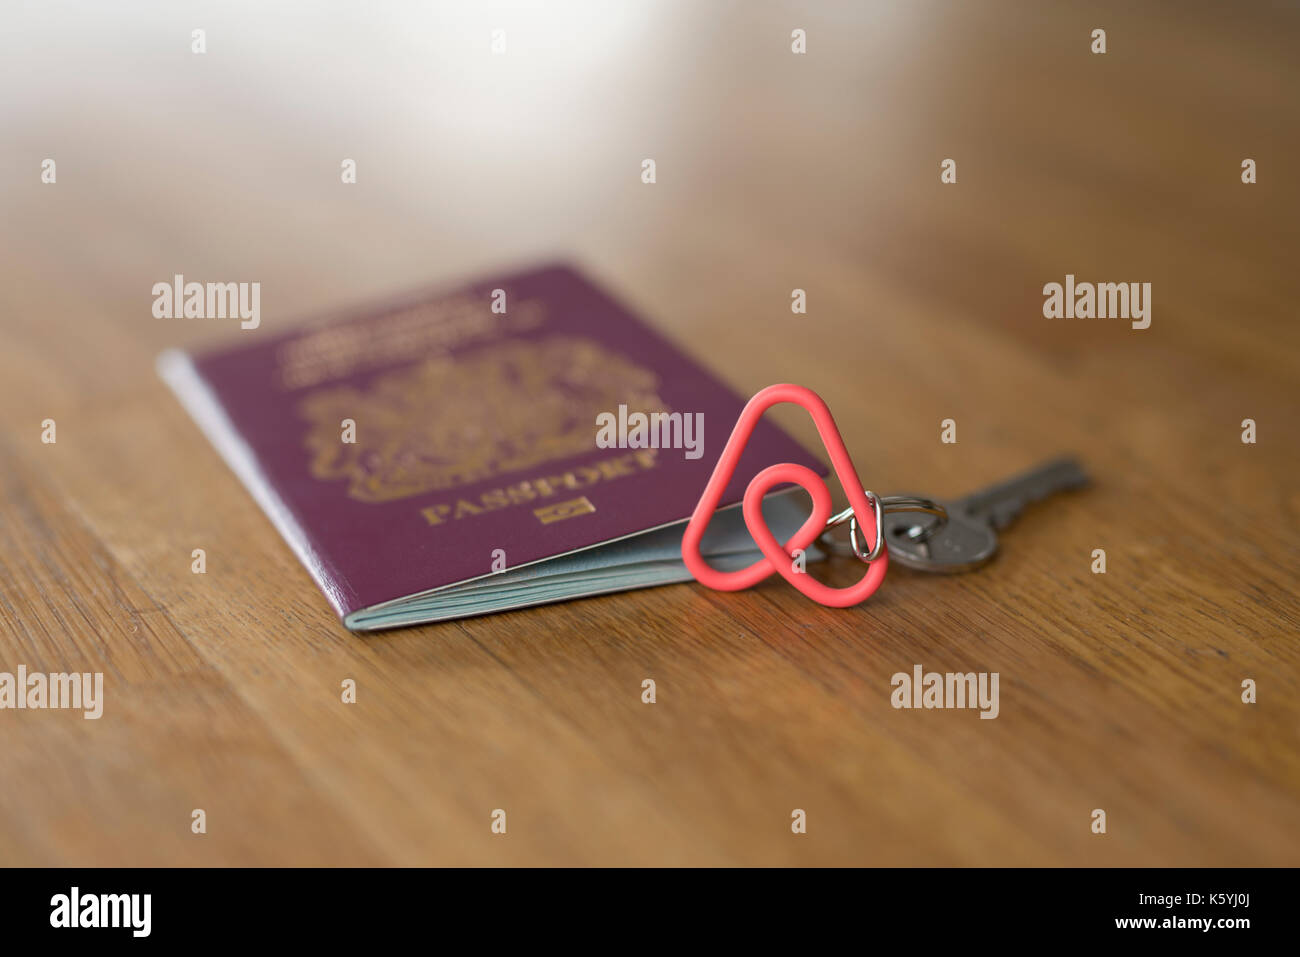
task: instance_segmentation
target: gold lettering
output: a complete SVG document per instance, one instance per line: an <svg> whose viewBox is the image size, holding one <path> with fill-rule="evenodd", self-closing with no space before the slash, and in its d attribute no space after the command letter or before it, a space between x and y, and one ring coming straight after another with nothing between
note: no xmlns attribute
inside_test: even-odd
<svg viewBox="0 0 1300 957"><path fill-rule="evenodd" d="M548 497L563 489L571 490L583 487L579 482L577 475L573 472L567 472L562 475L550 476L535 481L539 492L543 497Z"/></svg>
<svg viewBox="0 0 1300 957"><path fill-rule="evenodd" d="M466 514L476 515L481 513L483 509L463 499L458 501L455 512L453 516L453 520L459 519Z"/></svg>
<svg viewBox="0 0 1300 957"><path fill-rule="evenodd" d="M420 511L430 525L436 525L441 524L443 519L449 514L451 510L450 506L442 504L426 507Z"/></svg>
<svg viewBox="0 0 1300 957"><path fill-rule="evenodd" d="M421 508L421 513L429 525L441 525L446 519L454 520L554 496L561 491L577 489L655 468L657 451L651 448L622 454L557 475L536 477L506 488L492 489L480 494L478 504L466 499L459 499L455 505L437 504ZM551 521L562 511L567 512L570 506L579 507L578 514L595 509L586 499L578 499L534 511L543 522Z"/></svg>
<svg viewBox="0 0 1300 957"><path fill-rule="evenodd" d="M512 504L520 504L535 499L536 495L531 482L525 481L506 490L508 496Z"/></svg>
<svg viewBox="0 0 1300 957"><path fill-rule="evenodd" d="M596 464L604 478L609 479L635 474L630 462L631 455L624 455L617 458L604 460Z"/></svg>
<svg viewBox="0 0 1300 957"><path fill-rule="evenodd" d="M495 489L484 493L481 497L481 501L488 510L493 510L506 507L511 503L505 489Z"/></svg>
<svg viewBox="0 0 1300 957"><path fill-rule="evenodd" d="M555 494L556 490L552 483L558 484L561 480L561 476L551 476L535 479L533 483L539 495L544 498L549 497Z"/></svg>
<svg viewBox="0 0 1300 957"><path fill-rule="evenodd" d="M579 498L534 509L534 514L542 524L548 524L578 515L596 512L595 506L584 496Z"/></svg>

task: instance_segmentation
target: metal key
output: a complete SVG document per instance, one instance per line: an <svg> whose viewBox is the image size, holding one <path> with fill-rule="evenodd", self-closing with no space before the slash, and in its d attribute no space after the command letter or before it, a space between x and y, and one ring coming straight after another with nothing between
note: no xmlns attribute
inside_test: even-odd
<svg viewBox="0 0 1300 957"><path fill-rule="evenodd" d="M998 550L997 532L1009 526L1028 505L1062 491L1080 488L1088 483L1088 477L1076 460L1064 457L954 501L938 501L948 509L947 521L929 517L919 520L915 512L884 513L883 532L891 561L917 570L945 573L961 572L977 568L990 560Z"/></svg>

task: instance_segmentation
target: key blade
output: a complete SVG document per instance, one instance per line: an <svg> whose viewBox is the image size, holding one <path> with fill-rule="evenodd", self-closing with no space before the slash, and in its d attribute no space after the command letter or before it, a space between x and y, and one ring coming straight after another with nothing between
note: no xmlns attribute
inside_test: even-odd
<svg viewBox="0 0 1300 957"><path fill-rule="evenodd" d="M1089 477L1077 460L1063 456L959 500L957 504L967 516L984 518L995 530L1005 529L1018 517L1027 505L1043 500L1059 492L1081 488L1089 483Z"/></svg>
<svg viewBox="0 0 1300 957"><path fill-rule="evenodd" d="M980 567L998 552L998 532L1012 522L1027 505L1059 492L1084 486L1089 480L1079 463L1071 458L1060 458L947 504L948 518L944 523L928 516L920 521L910 514L884 514L884 524L891 561L925 572L958 572Z"/></svg>

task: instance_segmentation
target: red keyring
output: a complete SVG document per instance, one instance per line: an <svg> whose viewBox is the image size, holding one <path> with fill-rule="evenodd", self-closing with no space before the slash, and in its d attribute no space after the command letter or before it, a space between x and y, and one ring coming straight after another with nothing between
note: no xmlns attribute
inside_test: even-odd
<svg viewBox="0 0 1300 957"><path fill-rule="evenodd" d="M740 416L683 534L682 559L696 580L715 590L734 591L750 587L776 572L811 599L831 607L850 607L866 599L879 587L888 568L888 556L880 535L880 500L865 491L825 401L809 389L793 384L776 384L763 389L750 399ZM698 546L753 430L767 409L784 401L796 404L809 411L831 460L832 467L849 500L851 511L830 520L831 496L826 484L808 467L787 463L770 466L756 475L746 489L742 509L746 525L765 557L741 570L720 573L705 562ZM869 566L863 578L853 586L832 588L795 569L794 551L803 551L832 525L850 515L865 532L867 541L876 542L869 555L858 554ZM761 514L762 496L781 483L793 483L804 489L813 500L812 513L785 545L779 544Z"/></svg>

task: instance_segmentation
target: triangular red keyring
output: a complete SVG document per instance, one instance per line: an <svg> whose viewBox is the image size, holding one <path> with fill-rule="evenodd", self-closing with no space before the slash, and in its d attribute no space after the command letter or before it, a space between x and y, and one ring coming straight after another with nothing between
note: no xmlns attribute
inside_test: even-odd
<svg viewBox="0 0 1300 957"><path fill-rule="evenodd" d="M809 389L793 384L776 384L759 391L745 406L683 534L682 557L689 571L700 583L717 590L734 591L750 587L776 571L809 598L828 606L847 607L863 601L878 588L888 568L887 552L883 550L856 585L834 589L795 569L791 551L806 549L825 529L831 506L829 490L817 475L805 467L788 463L767 467L749 482L742 505L746 526L766 557L741 570L722 573L708 566L699 552L700 541L756 424L769 407L784 402L796 403L810 413L855 515L869 542L879 533L874 520L874 510L868 500L830 412L823 400ZM780 483L795 483L809 493L813 502L812 514L784 546L778 543L760 513L762 497Z"/></svg>

